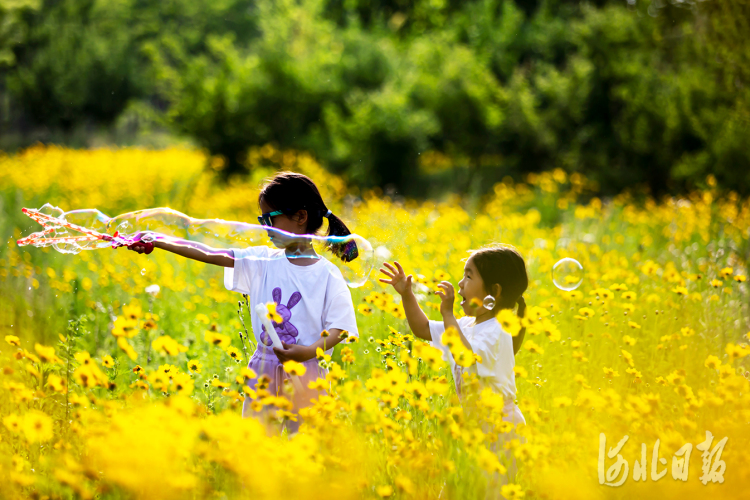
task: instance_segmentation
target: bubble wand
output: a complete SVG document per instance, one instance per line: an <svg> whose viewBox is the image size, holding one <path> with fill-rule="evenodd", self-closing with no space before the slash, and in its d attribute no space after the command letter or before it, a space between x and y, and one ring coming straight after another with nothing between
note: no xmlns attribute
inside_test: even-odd
<svg viewBox="0 0 750 500"><path fill-rule="evenodd" d="M272 341L273 346L283 350L284 348L272 323L268 316L269 312L267 306L262 303L255 306L255 311L266 329L266 333L268 334ZM298 376L289 374L294 386L297 391L301 392L304 389Z"/></svg>

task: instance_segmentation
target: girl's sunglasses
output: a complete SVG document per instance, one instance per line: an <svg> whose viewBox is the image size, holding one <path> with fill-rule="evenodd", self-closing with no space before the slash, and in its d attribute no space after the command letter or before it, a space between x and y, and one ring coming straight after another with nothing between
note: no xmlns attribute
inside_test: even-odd
<svg viewBox="0 0 750 500"><path fill-rule="evenodd" d="M283 212L278 210L273 212L265 213L261 214L258 218L259 223L263 226L268 226L272 227L273 225L272 221L272 217L283 214Z"/></svg>

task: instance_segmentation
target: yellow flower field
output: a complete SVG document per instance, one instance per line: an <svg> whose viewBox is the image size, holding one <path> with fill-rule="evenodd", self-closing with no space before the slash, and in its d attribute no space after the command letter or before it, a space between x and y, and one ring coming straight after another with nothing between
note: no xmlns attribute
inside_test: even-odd
<svg viewBox="0 0 750 500"><path fill-rule="evenodd" d="M676 199L597 198L586 178L558 170L496 185L486 199L404 200L352 189L305 154L265 147L250 152L251 175L223 186L216 177L221 165L195 150L74 150L38 146L13 156L0 155L0 369L0 498L164 499L201 498L543 498L547 499L745 497L750 483L749 297L747 280L750 251L750 200L713 189ZM468 251L492 242L512 243L525 258L530 276L525 342L516 357L517 402L529 425L515 429L501 420L502 397L483 391L462 406L457 401L450 370L435 349L411 336L397 295L377 281L377 266L364 286L352 290L360 331L359 341L342 342L332 357L319 356L330 373L313 385L327 392L302 412L302 430L291 437L240 415L243 398L253 398L253 409L271 408L279 420L295 418L285 397L244 390L253 334L240 338L250 317L240 295L224 290L222 270L157 251L147 256L128 251L103 249L70 255L15 244L15 240L40 228L20 212L49 202L63 209L96 208L111 216L140 208L168 206L196 217L256 221L258 187L277 169L293 169L313 177L329 205L385 259L398 261L417 278L418 298L432 319L439 319L438 300L431 292L439 280L459 281ZM584 268L582 285L574 291L561 291L552 283L552 266L564 256L578 260ZM521 328L513 314L500 318L509 331Z"/></svg>

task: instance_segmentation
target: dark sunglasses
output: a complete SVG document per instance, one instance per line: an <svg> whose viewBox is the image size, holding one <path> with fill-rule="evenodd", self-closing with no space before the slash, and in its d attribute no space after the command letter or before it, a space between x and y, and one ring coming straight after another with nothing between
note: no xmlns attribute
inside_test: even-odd
<svg viewBox="0 0 750 500"><path fill-rule="evenodd" d="M259 223L263 226L273 226L272 217L283 214L283 212L278 210L273 212L265 213L261 214L258 218Z"/></svg>

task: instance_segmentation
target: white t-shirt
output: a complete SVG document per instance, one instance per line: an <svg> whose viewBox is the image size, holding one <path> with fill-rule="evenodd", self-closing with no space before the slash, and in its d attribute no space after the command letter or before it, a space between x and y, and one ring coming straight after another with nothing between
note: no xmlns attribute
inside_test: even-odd
<svg viewBox="0 0 750 500"><path fill-rule="evenodd" d="M475 325L475 317L465 316L458 320L459 327L471 346L473 352L482 357L482 363L477 363L468 368L480 377L483 383L488 385L496 392L503 395L505 401L513 401L516 395L515 376L514 372L515 360L512 336L503 330L499 322L494 318ZM431 321L429 323L433 346L443 351L443 358L450 363L455 377L461 374L448 347L442 343L442 336L445 331L444 321Z"/></svg>
<svg viewBox="0 0 750 500"><path fill-rule="evenodd" d="M274 323L274 327L282 342L289 344L310 345L319 340L321 331L335 328L348 331L350 335L358 336L356 319L350 291L339 269L326 259L322 257L312 265L300 266L291 263L282 249L275 249L265 246L256 246L243 249L233 249L234 259L234 268L225 268L225 286L228 290L248 294L251 307L252 328L256 338L268 346L272 345L255 311L256 304L277 302L277 312L285 320L281 323Z"/></svg>

